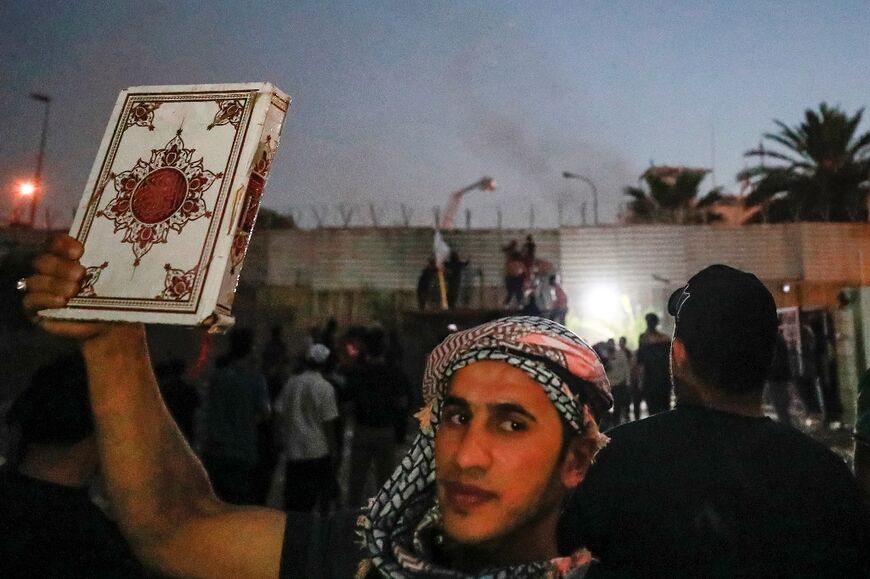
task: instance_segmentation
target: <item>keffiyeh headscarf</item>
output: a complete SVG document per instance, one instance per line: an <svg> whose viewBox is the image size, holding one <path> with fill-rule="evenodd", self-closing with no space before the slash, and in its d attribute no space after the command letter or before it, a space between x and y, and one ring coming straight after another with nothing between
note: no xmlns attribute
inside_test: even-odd
<svg viewBox="0 0 870 579"><path fill-rule="evenodd" d="M359 522L359 530L365 549L371 558L367 563L386 576L404 579L423 577L464 578L473 576L439 566L432 561L431 541L427 540L438 528L440 517L435 499L435 473L434 440L452 375L461 368L480 360L502 361L519 368L541 385L566 423L580 434L613 405L603 365L594 350L572 332L557 323L537 317L508 317L449 335L429 356L423 379L424 408L418 414L421 428L409 451L389 479L380 490ZM487 578L561 577L589 561L588 552L579 555L486 571ZM605 435L599 435L599 448L607 442Z"/></svg>

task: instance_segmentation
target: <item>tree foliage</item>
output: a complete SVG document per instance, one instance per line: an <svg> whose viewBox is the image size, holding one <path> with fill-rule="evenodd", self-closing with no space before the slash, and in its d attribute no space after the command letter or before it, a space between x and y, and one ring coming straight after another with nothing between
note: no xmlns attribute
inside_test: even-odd
<svg viewBox="0 0 870 579"><path fill-rule="evenodd" d="M260 207L257 219L257 227L264 229L279 229L296 228L295 221L292 215L285 215L265 207Z"/></svg>
<svg viewBox="0 0 870 579"><path fill-rule="evenodd" d="M630 197L628 221L635 223L706 223L717 219L711 208L722 198L720 189L711 190L702 198L698 198L700 184L708 173L707 169L696 169L681 167L652 167L641 176L641 181L645 185L624 187L624 193Z"/></svg>
<svg viewBox="0 0 870 579"><path fill-rule="evenodd" d="M857 130L862 118L863 108L850 116L839 108L821 102L818 111L807 109L802 123L791 127L775 119L779 132L765 134L763 139L774 144L774 150L761 145L757 148L746 152L745 156L761 159L759 164L740 173L737 178L750 181L751 191L747 198L747 205L762 205L767 221L830 221L845 222L866 221L868 217L866 200L870 176L870 131L858 136Z"/></svg>

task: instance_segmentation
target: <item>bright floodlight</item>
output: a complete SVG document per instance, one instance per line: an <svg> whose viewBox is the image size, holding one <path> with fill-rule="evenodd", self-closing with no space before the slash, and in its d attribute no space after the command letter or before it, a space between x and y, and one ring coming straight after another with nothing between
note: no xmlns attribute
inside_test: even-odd
<svg viewBox="0 0 870 579"><path fill-rule="evenodd" d="M585 295L584 300L584 308L588 316L594 319L605 321L617 321L622 316L621 305L621 298L619 293L614 287L608 286L599 286L590 289Z"/></svg>
<svg viewBox="0 0 870 579"><path fill-rule="evenodd" d="M27 181L29 182L23 182L19 184L19 194L24 197L30 197L35 193L36 189L34 183Z"/></svg>

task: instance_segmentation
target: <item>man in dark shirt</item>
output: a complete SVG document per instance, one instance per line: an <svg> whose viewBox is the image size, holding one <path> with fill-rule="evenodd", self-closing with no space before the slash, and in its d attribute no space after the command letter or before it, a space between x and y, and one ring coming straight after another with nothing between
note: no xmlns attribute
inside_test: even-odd
<svg viewBox="0 0 870 579"><path fill-rule="evenodd" d="M259 491L263 486L257 478L257 465L259 461L258 434L259 425L267 421L271 415L268 387L265 378L256 367L253 348L254 338L252 331L244 328L235 328L229 335L229 351L218 359L210 379L204 405L204 432L202 444L202 458L216 492L222 499L235 504L259 504Z"/></svg>
<svg viewBox="0 0 870 579"><path fill-rule="evenodd" d="M556 524L568 494L580 484L594 456L606 438L598 432L598 420L613 403L602 364L592 349L567 329L547 320L520 317L498 320L448 337L430 356L422 387L427 404L418 415L422 431L358 524L369 565L360 571L387 577L583 577L591 558L584 549L562 557L556 548ZM44 329L79 339L87 365L91 399L106 483L121 525L140 557L165 575L202 578L317 577L349 577L355 566L335 568L331 564L359 548L349 527L324 526L270 509L231 505L216 498L203 469L162 404L150 362L142 324L64 322L42 319ZM27 312L60 307L78 293L85 269L78 261L85 249L77 240L60 234L34 262L35 273L18 284ZM344 538L324 550L325 558L310 558L313 537L336 538Z"/></svg>
<svg viewBox="0 0 870 579"><path fill-rule="evenodd" d="M670 409L671 391L671 384L669 370L669 357L670 339L664 334L658 330L659 318L655 313L648 313L645 318L647 326L647 330L639 336L639 347L637 353L637 363L640 373L641 386L643 395L646 400L649 414L653 415Z"/></svg>
<svg viewBox="0 0 870 579"><path fill-rule="evenodd" d="M671 362L678 408L610 431L611 443L602 451L574 498L569 518L581 540L602 562L602 568L617 576L673 577L867 577L870 572L870 519L861 501L855 481L843 461L826 448L793 429L764 417L761 405L763 388L775 347L777 328L776 308L772 296L754 275L716 264L701 271L671 297L668 310L675 318Z"/></svg>
<svg viewBox="0 0 870 579"><path fill-rule="evenodd" d="M354 420L354 434L351 446L348 504L354 507L363 506L365 485L370 469L374 469L376 488L385 482L395 466L395 455L397 446L395 429L397 421L407 407L410 387L404 380L404 376L386 362L386 333L378 328L372 328L365 336L364 360L355 367L348 376L348 395Z"/></svg>
<svg viewBox="0 0 870 579"><path fill-rule="evenodd" d="M21 578L86 579L143 577L143 571L116 525L94 504L89 495L88 486L97 473L99 462L88 400L85 367L79 355L60 359L38 370L30 386L13 403L6 420L17 442L8 463L0 470L0 577L11 579Z"/></svg>

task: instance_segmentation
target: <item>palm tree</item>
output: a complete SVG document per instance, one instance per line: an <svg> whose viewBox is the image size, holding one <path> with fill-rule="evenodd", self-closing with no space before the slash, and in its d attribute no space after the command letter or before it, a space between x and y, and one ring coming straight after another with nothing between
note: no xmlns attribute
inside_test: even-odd
<svg viewBox="0 0 870 579"><path fill-rule="evenodd" d="M747 199L747 205L763 205L768 221L834 221L843 222L866 221L868 215L866 201L870 176L870 131L857 137L856 131L861 120L863 109L850 116L838 108L821 103L818 111L806 109L804 123L791 127L775 119L780 132L764 134L764 138L784 148L784 152L765 148L762 142L758 148L746 152L744 156L761 158L760 164L740 173L737 178L750 180L752 190ZM775 165L765 165L767 159L778 161Z"/></svg>
<svg viewBox="0 0 870 579"><path fill-rule="evenodd" d="M698 199L699 187L709 170L683 167L651 166L640 178L647 185L646 189L640 186L629 186L624 188L624 193L632 198L629 207L630 214L627 221L638 223L703 223L715 218L709 209L722 198L719 189L714 189L702 198Z"/></svg>

